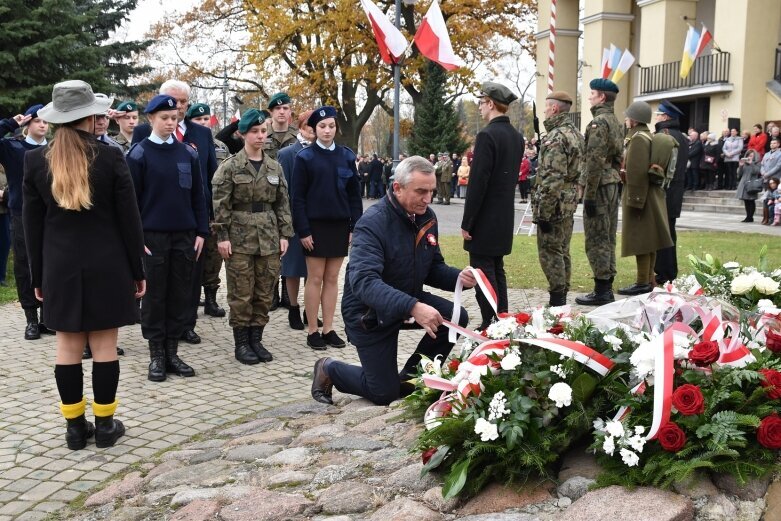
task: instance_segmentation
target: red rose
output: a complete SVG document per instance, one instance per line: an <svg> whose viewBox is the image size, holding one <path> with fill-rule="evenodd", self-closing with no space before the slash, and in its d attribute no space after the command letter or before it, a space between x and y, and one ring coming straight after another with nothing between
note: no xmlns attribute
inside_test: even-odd
<svg viewBox="0 0 781 521"><path fill-rule="evenodd" d="M672 452L679 452L685 445L687 440L684 431L676 424L672 422L669 422L660 428L657 434L657 438L662 448L667 451Z"/></svg>
<svg viewBox="0 0 781 521"><path fill-rule="evenodd" d="M564 328L561 324L557 324L547 330L549 331L547 332L556 335L562 334L564 332Z"/></svg>
<svg viewBox="0 0 781 521"><path fill-rule="evenodd" d="M437 448L436 447L432 447L423 452L421 456L422 460L422 462L424 465L428 463L431 458L437 452Z"/></svg>
<svg viewBox="0 0 781 521"><path fill-rule="evenodd" d="M763 377L761 384L764 387L772 389L767 394L768 397L772 399L781 399L781 372L771 369L762 369L758 371Z"/></svg>
<svg viewBox="0 0 781 521"><path fill-rule="evenodd" d="M768 330L766 333L766 348L775 353L781 353L781 334L777 334L773 332Z"/></svg>
<svg viewBox="0 0 781 521"><path fill-rule="evenodd" d="M757 431L757 438L760 444L769 449L774 450L781 449L781 419L775 414L763 418Z"/></svg>
<svg viewBox="0 0 781 521"><path fill-rule="evenodd" d="M716 362L720 356L720 351L718 343L714 341L704 341L694 345L688 356L689 360L696 365L700 367L706 367Z"/></svg>
<svg viewBox="0 0 781 521"><path fill-rule="evenodd" d="M704 410L704 398L699 387L691 384L684 384L677 388L672 395L672 405L682 414L686 416L701 414Z"/></svg>
<svg viewBox="0 0 781 521"><path fill-rule="evenodd" d="M531 315L526 313L520 312L514 315L517 322L521 325L525 325L529 322L531 321Z"/></svg>
<svg viewBox="0 0 781 521"><path fill-rule="evenodd" d="M451 372L456 372L458 369L460 365L460 361L457 359L451 359L449 363L448 364L448 368L449 368Z"/></svg>

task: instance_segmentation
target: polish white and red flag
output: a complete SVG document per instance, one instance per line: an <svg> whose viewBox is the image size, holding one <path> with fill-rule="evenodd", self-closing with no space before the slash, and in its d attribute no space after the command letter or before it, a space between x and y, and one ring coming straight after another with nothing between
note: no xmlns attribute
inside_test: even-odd
<svg viewBox="0 0 781 521"><path fill-rule="evenodd" d="M405 37L383 12L370 0L361 0L361 4L369 19L380 53L381 57L385 63L390 64L398 63L399 59L403 56L407 48L408 43Z"/></svg>
<svg viewBox="0 0 781 521"><path fill-rule="evenodd" d="M442 13L438 4L438 0L434 0L429 8L418 29L415 35L414 41L419 51L427 58L438 63L447 70L454 70L465 65L464 61L454 53Z"/></svg>

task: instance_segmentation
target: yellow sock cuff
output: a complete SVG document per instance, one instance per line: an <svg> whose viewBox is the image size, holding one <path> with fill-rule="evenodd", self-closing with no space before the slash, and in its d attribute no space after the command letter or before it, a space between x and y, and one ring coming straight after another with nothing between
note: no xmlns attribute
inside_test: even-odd
<svg viewBox="0 0 781 521"><path fill-rule="evenodd" d="M81 401L77 403L73 404L67 404L60 403L60 408L61 412L65 419L74 419L80 416L84 415L86 406L86 399L84 396Z"/></svg>
<svg viewBox="0 0 781 521"><path fill-rule="evenodd" d="M98 404L97 402L93 402L92 405L93 412L95 417L106 417L114 415L115 412L118 405L118 400L116 400L110 404Z"/></svg>

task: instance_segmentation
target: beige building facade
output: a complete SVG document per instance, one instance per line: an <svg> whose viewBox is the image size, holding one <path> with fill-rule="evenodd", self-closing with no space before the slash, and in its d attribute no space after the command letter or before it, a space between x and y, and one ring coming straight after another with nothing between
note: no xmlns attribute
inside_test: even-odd
<svg viewBox="0 0 781 521"><path fill-rule="evenodd" d="M599 76L603 49L613 44L622 49L628 48L637 59L631 70L619 83L620 93L616 103L616 113L620 116L628 104L635 100L643 100L655 107L663 99L670 100L685 112L681 126L714 131L730 128L748 129L755 124L781 120L781 0L557 0L554 81L554 89L579 94L578 105L572 111L579 111L581 129L590 121L588 98L590 80ZM551 0L538 0L539 20L536 34L538 78L536 96L540 107L547 93ZM679 74L684 42L689 24L701 32L703 23L715 38L696 61L688 77L682 80Z"/></svg>

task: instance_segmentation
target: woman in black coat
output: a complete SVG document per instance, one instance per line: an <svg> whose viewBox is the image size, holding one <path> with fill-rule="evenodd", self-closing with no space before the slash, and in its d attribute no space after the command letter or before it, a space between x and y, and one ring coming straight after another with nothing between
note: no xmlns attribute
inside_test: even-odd
<svg viewBox="0 0 781 521"><path fill-rule="evenodd" d="M119 364L116 351L118 327L134 323L137 313L135 299L144 295L145 283L142 265L143 238L133 185L121 149L97 142L93 134L96 114L105 114L113 100L106 98L96 98L89 84L76 80L55 84L52 102L38 112L42 119L59 125L50 144L26 154L23 187L23 219L33 288L37 299L46 302L44 318L55 331L57 348L55 376L61 400L60 409L67 421L66 444L72 450L84 449L88 438L94 434L97 447L111 447L125 431L121 422L112 418L117 407L116 394L119 377ZM96 427L85 420L86 400L83 393L82 349L88 341L93 351L93 408Z"/></svg>

